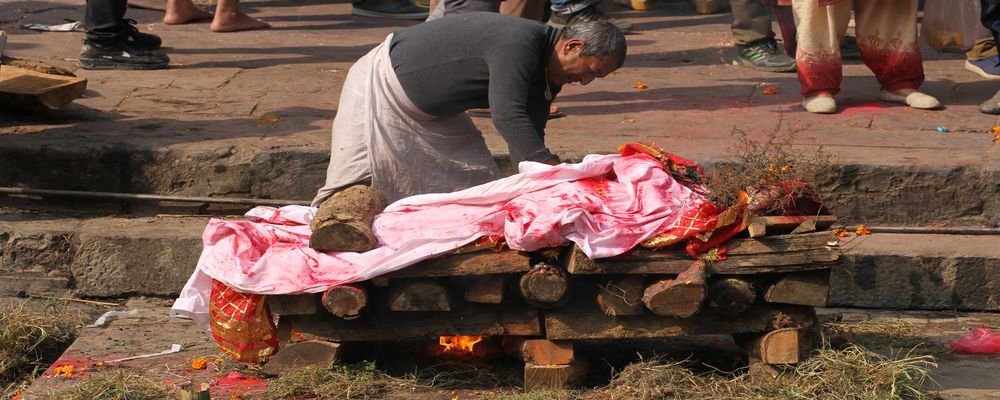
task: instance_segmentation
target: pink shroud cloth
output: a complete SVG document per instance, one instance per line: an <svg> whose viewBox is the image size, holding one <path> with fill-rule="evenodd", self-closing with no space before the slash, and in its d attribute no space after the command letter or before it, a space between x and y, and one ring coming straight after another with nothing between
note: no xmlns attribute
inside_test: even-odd
<svg viewBox="0 0 1000 400"><path fill-rule="evenodd" d="M502 235L511 249L527 251L575 243L591 258L611 257L626 252L644 240L673 226L683 214L708 200L674 180L659 161L645 154L615 155L589 155L581 163L552 166L531 162L521 162L519 174L453 193L419 195L398 200L376 217L373 228L381 246L365 253L338 252L322 253L308 247L309 225L316 209L301 206L257 207L247 213L249 220L211 219L203 234L204 248L196 270L173 306L173 314L193 318L206 327L208 298L212 277L239 292L269 295L320 292L337 285L367 280L452 251L485 236Z"/></svg>

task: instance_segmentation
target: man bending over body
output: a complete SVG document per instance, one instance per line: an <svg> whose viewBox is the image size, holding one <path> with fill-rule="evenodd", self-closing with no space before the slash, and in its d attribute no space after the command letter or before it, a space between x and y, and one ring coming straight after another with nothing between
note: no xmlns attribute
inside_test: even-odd
<svg viewBox="0 0 1000 400"><path fill-rule="evenodd" d="M332 131L331 158L325 183L312 203L320 208L313 222L310 246L318 250L364 252L378 244L370 228L373 217L391 201L417 194L453 192L502 177L482 135L465 111L472 108L491 108L494 125L508 145L512 163L526 160L554 164L560 161L544 145L544 133L549 107L562 85L576 82L585 85L614 71L623 64L626 53L625 35L609 21L581 21L558 29L521 18L486 12L475 12L435 20L395 32L351 67L344 84Z"/></svg>

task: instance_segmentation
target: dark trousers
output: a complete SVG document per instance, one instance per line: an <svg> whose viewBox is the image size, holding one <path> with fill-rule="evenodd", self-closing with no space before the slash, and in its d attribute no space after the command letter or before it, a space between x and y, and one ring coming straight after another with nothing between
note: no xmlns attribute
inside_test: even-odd
<svg viewBox="0 0 1000 400"><path fill-rule="evenodd" d="M734 44L738 47L743 47L758 41L774 39L775 35L772 29L772 19L768 9L761 0L730 0L730 4L733 16L732 31L734 39Z"/></svg>
<svg viewBox="0 0 1000 400"><path fill-rule="evenodd" d="M84 25L87 31L86 36L87 41L94 44L103 45L111 44L120 38L125 33L125 26L124 17L127 7L127 0L87 0L84 21Z"/></svg>
<svg viewBox="0 0 1000 400"><path fill-rule="evenodd" d="M991 31L995 43L1000 43L1000 0L981 0L981 21L984 26Z"/></svg>
<svg viewBox="0 0 1000 400"><path fill-rule="evenodd" d="M445 15L460 14L470 12L475 12L479 11L484 12L498 12L502 1L496 0L443 0L445 4Z"/></svg>

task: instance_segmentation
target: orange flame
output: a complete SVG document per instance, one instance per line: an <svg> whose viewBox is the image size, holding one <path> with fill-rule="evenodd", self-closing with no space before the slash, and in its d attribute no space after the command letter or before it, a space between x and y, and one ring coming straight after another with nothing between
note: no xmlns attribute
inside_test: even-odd
<svg viewBox="0 0 1000 400"><path fill-rule="evenodd" d="M445 352L472 353L475 345L483 340L483 336L441 336L439 339L439 344L443 347L442 351Z"/></svg>

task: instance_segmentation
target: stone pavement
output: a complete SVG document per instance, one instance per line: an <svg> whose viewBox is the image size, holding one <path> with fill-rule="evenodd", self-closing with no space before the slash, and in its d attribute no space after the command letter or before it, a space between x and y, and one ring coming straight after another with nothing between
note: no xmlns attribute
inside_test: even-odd
<svg viewBox="0 0 1000 400"><path fill-rule="evenodd" d="M322 182L328 158L330 127L342 83L350 64L395 29L415 23L352 17L348 1L300 0L244 1L243 9L273 25L270 30L212 34L205 22L171 27L160 22L162 12L134 9L128 12L142 30L162 36L173 67L160 71L86 71L75 68L82 33L30 32L19 27L26 23L54 24L82 18L84 0L8 0L0 3L0 27L10 36L6 53L69 68L90 81L84 97L65 110L48 112L0 111L0 186L196 196L250 197L308 201ZM860 61L847 61L838 115L812 115L801 110L796 75L760 72L733 65L729 14L697 15L688 1L660 1L652 11L636 12L609 6L614 15L634 22L636 34L629 35L630 56L620 71L586 86L568 85L556 101L568 117L550 121L546 143L566 160L578 159L586 154L611 152L623 142L646 141L707 164L721 161L732 142L732 129L747 130L757 137L781 124L799 130L795 143L805 150L821 146L836 159L817 189L844 223L898 226L1000 226L1000 158L990 130L998 118L977 112L977 105L1000 88L964 70L962 56L924 51L927 80L923 88L948 106L944 111L923 111L876 101L879 85ZM72 277L67 286L82 295L174 294L191 269L202 219L185 217L179 222L161 214L188 214L212 207L165 209L117 202L89 203L48 199L17 203L0 217L0 272L7 274L28 270ZM847 306L998 310L1000 277L994 236L928 235L887 235L859 246L833 287ZM488 119L475 119L501 162L507 149ZM777 94L764 95L763 87L776 87ZM161 271L143 280L149 270ZM641 80L647 89L632 87Z"/></svg>

